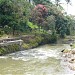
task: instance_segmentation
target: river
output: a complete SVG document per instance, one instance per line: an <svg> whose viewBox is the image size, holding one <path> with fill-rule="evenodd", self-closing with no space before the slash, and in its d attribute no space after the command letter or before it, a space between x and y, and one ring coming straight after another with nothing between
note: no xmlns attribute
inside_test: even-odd
<svg viewBox="0 0 75 75"><path fill-rule="evenodd" d="M66 65L66 64L64 61L63 63L61 50L65 48L70 48L69 45L65 44L60 44L62 45L56 44L52 45L46 44L48 45L44 45L33 49L21 51L9 54L5 56L0 56L0 75L74 75L75 73L75 71L70 70Z"/></svg>

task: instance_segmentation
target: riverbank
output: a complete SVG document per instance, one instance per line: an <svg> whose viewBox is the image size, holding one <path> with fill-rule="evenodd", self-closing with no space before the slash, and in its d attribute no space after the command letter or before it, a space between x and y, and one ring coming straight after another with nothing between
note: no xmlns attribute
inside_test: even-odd
<svg viewBox="0 0 75 75"><path fill-rule="evenodd" d="M13 43L10 45L11 44L4 46L6 45L2 46L0 44L0 55L4 55L10 53L22 50L26 50L34 48L39 46L40 45L51 43L55 43L57 39L56 37L48 34L41 34L37 35L24 35L17 37L13 38L15 37L11 38L9 38L1 39L0 41L8 41L6 42L11 41L13 41L14 39L14 41L18 39L24 40L23 41L22 45L16 44L17 43Z"/></svg>
<svg viewBox="0 0 75 75"><path fill-rule="evenodd" d="M23 36L20 38L24 41L23 42L22 48L25 49L29 49L34 48L40 45L48 44L52 43L56 43L57 39L58 38L54 35L46 34L37 34L35 35Z"/></svg>

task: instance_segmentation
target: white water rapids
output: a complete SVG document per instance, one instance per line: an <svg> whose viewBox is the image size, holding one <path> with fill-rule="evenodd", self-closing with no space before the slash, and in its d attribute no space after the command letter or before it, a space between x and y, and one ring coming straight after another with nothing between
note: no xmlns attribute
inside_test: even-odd
<svg viewBox="0 0 75 75"><path fill-rule="evenodd" d="M70 69L68 66L68 62L65 62L63 57L62 56L61 50L65 48L68 49L66 48L71 48L67 45L63 45L65 44L61 45L44 45L37 48L32 49L28 50L21 51L9 54L5 56L0 56L0 75L74 75L75 73L75 71L71 70Z"/></svg>

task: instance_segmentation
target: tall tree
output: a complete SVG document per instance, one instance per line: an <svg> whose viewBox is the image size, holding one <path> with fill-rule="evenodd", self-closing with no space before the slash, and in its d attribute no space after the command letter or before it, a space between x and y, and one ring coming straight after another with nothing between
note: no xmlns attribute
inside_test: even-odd
<svg viewBox="0 0 75 75"><path fill-rule="evenodd" d="M44 4L51 3L50 0L33 0L37 6L37 4Z"/></svg>
<svg viewBox="0 0 75 75"><path fill-rule="evenodd" d="M59 4L60 0L55 0L57 7Z"/></svg>
<svg viewBox="0 0 75 75"><path fill-rule="evenodd" d="M47 22L46 19L48 15L48 11L46 7L44 5L40 4L38 4L33 10L31 14L31 16L30 21L34 23L35 25L36 23L39 27L40 30L40 27L44 28L45 30L47 26Z"/></svg>
<svg viewBox="0 0 75 75"><path fill-rule="evenodd" d="M22 22L25 26L26 25L26 21L27 21L29 16L28 16L31 8L30 3L23 0L0 0L0 27L4 28L8 26L11 28L12 28L13 34L14 36L15 30L17 30L21 29L21 26ZM21 23L21 24L20 24L20 23Z"/></svg>

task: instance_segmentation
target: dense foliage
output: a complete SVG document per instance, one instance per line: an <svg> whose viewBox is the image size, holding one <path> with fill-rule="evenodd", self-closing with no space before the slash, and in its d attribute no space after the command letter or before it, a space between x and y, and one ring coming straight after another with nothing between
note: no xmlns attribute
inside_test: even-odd
<svg viewBox="0 0 75 75"><path fill-rule="evenodd" d="M28 19L29 14L28 11L29 13L31 9L29 8L31 7L30 3L27 2L23 0L0 0L0 28L4 28L2 29L6 32L5 33L9 32L10 29L12 33L13 31L13 36L16 30L17 31L20 30L18 31L23 31L23 28L26 28L26 23ZM7 29L7 30L6 31L6 29Z"/></svg>
<svg viewBox="0 0 75 75"><path fill-rule="evenodd" d="M31 0L29 0L29 2L26 0L27 1L23 0L0 0L0 34L4 34L2 33L9 34L17 34L29 32L42 32L47 34L48 33L54 36L55 33L55 35L57 34L61 37L65 37L65 35L70 35L71 29L74 29L74 18L73 16L69 16L64 13L62 13L62 9L60 9L64 7L59 6L58 8L58 2L59 4L60 0L55 0L57 3L57 7L55 3L54 5L50 0L32 0L34 1L32 5ZM71 0L66 0L67 3L71 2L69 1Z"/></svg>

